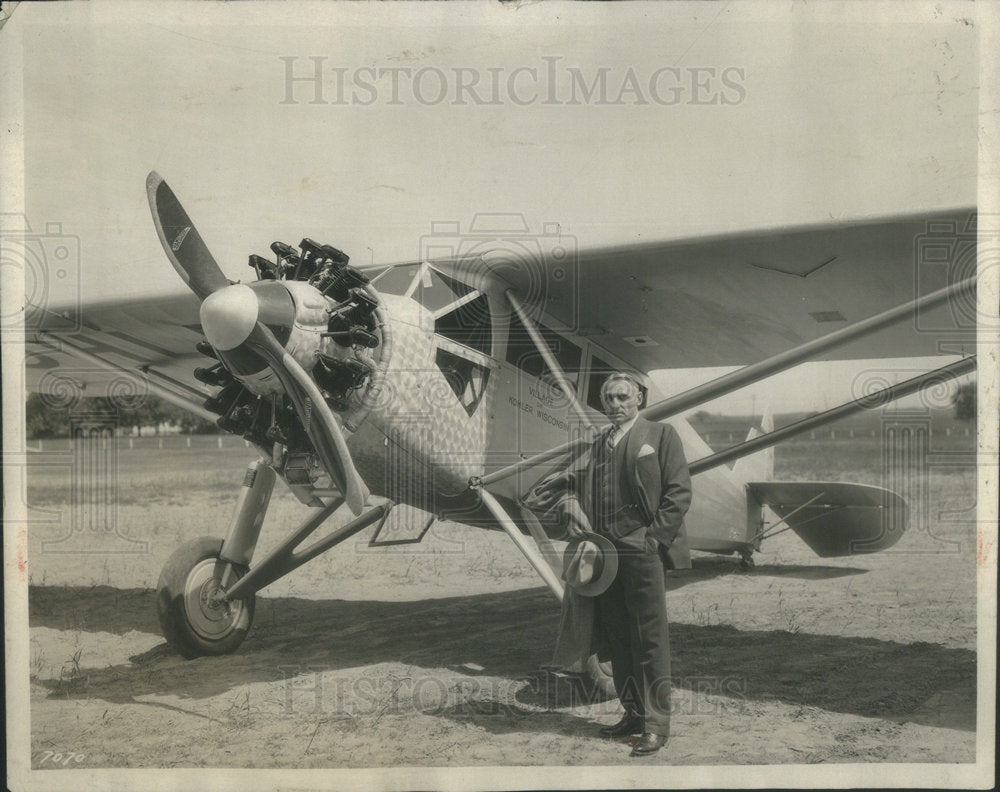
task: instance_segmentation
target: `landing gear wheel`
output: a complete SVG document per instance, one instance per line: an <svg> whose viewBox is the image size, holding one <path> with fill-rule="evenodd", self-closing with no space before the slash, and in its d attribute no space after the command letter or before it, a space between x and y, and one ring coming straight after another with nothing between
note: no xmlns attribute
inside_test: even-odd
<svg viewBox="0 0 1000 792"><path fill-rule="evenodd" d="M752 556L752 552L747 553L741 553L741 558L739 564L740 569L745 572L751 572L755 570L755 563Z"/></svg>
<svg viewBox="0 0 1000 792"><path fill-rule="evenodd" d="M219 559L223 540L215 537L201 537L182 546L169 558L160 575L157 591L157 610L164 637L184 658L191 659L199 656L231 654L240 646L249 631L254 616L255 598L252 594L244 599L227 602L221 598L221 579L227 564ZM246 573L246 568L236 568L234 580Z"/></svg>

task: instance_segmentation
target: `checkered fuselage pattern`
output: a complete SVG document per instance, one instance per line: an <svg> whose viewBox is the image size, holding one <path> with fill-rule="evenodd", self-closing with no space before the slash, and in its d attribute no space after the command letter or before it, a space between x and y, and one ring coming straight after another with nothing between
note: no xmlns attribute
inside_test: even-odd
<svg viewBox="0 0 1000 792"><path fill-rule="evenodd" d="M439 347L461 355L461 346L434 333L434 318L428 310L410 298L382 294L391 327L393 348L382 393L366 420L347 441L358 471L371 491L395 501L433 512L437 495L455 496L467 489L470 477L483 474L490 440L497 379L489 376L482 399L470 416L435 361Z"/></svg>

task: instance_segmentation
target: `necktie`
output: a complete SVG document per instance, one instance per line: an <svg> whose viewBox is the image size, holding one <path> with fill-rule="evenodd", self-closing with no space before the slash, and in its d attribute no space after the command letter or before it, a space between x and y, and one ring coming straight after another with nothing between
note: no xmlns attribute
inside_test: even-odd
<svg viewBox="0 0 1000 792"><path fill-rule="evenodd" d="M608 431L605 443L608 450L612 450L614 447L614 439L618 430L617 426L612 426Z"/></svg>

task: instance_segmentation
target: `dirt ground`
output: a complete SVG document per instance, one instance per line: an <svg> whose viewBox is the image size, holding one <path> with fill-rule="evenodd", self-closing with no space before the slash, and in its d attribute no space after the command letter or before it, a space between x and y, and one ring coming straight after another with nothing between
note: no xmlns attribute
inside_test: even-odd
<svg viewBox="0 0 1000 792"><path fill-rule="evenodd" d="M36 454L27 498L39 517L29 530L32 767L339 767L635 764L625 743L598 737L597 726L619 718L618 702L588 703L577 681L545 674L559 614L559 605L506 537L449 523L436 524L421 546L367 549L368 530L258 594L255 627L235 655L186 661L166 647L154 612L156 580L165 558L184 540L225 530L246 454L203 449L121 448L118 453L113 538L122 552L87 553L65 538L71 509L64 452ZM667 583L674 684L672 733L667 749L642 763L680 765L938 762L962 763L975 761L976 691L975 472L966 453L956 453L949 463L911 471L903 483L917 495L910 529L894 549L876 555L820 560L790 531L766 542L752 574L740 572L734 559L699 555L692 570L674 573ZM882 484L878 448L789 445L779 453L779 478L823 477ZM301 508L287 493L277 494L256 554L266 553L301 516Z"/></svg>

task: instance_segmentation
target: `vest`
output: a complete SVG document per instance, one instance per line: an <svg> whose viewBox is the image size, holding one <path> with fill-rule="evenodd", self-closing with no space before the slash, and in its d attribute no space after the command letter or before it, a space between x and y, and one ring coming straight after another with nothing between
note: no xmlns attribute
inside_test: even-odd
<svg viewBox="0 0 1000 792"><path fill-rule="evenodd" d="M629 489L625 484L625 463L626 437L622 437L613 449L608 449L605 442L598 443L594 450L593 485L595 528L598 533L617 539L632 533L646 524L642 517L641 508L635 503L625 502L626 493ZM637 534L634 538L641 542L646 538Z"/></svg>

